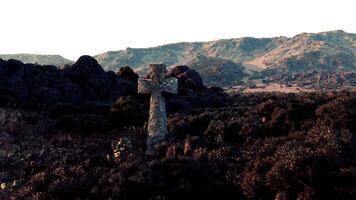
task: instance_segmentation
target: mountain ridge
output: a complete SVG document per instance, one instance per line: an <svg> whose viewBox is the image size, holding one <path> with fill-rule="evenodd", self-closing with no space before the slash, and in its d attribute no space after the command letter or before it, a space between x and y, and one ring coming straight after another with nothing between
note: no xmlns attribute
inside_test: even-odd
<svg viewBox="0 0 356 200"><path fill-rule="evenodd" d="M145 48L127 48L124 50L104 52L95 56L101 64L107 67L114 67L106 59L113 56L118 56L113 60L120 61L113 64L120 65L131 64L133 68L135 64L139 63L139 59L132 63L134 57L139 56L139 55L148 57L149 60L155 57L149 54L153 51L157 51L186 50L185 54L189 53L192 51L196 51L200 49L201 53L207 53L211 57L219 57L225 59L231 59L235 62L243 62L250 59L251 57L273 50L278 45L291 39L288 44L298 41L295 40L301 38L304 36L312 37L314 38L303 38L306 39L317 39L321 40L323 35L328 35L332 34L341 35L347 35L352 38L352 42L355 43L356 34L351 33L347 33L341 30L336 30L334 31L328 31L317 33L304 33L298 34L293 37L287 37L283 36L267 38L260 38L248 37L224 39L202 42L185 42L173 43ZM121 60L117 59L123 56L128 56L128 58ZM234 58L230 58L233 56L240 55L242 57ZM164 55L159 59L164 61ZM354 43L353 48L354 52L356 47ZM174 58L176 58L178 54L175 54ZM326 37L322 38L326 40ZM223 49L224 53L221 53Z"/></svg>
<svg viewBox="0 0 356 200"><path fill-rule="evenodd" d="M123 50L115 51L109 51L93 56L103 67L106 71L110 70L117 71L120 67L129 66L139 73L143 74L147 70L147 66L152 63L163 63L168 66L181 65L187 65L193 69L197 70L202 76L204 81L209 85L230 86L240 83L251 75L261 72L276 73L290 74L295 73L318 71L356 71L356 34L339 30L314 33L301 33L291 37L282 36L267 38L260 38L248 37L224 39L202 42L185 42L173 43L145 48L127 48ZM28 61L33 63L44 64L45 57L50 60L49 56L44 56L42 61L40 55ZM70 60L57 58L52 64L57 65L62 65L67 64ZM217 80L222 80L223 84L218 84Z"/></svg>
<svg viewBox="0 0 356 200"><path fill-rule="evenodd" d="M107 52L94 56L98 61L107 70L112 70L124 66L131 66L139 72L147 70L148 63L163 63L169 66L176 65L186 65L198 71L203 76L203 81L210 85L229 86L239 83L249 75L255 72L274 70L274 73L293 73L317 71L356 71L356 34L349 33L339 30L316 33L301 33L291 37L284 36L268 38L257 38L249 37L226 39L204 42L185 42L175 43L148 48L128 48L124 50ZM220 73L221 66L223 65L226 73ZM215 81L220 79L225 81L221 85ZM232 66L240 66L237 70ZM214 80L210 79L211 75L215 77ZM195 60L200 57L203 60ZM216 70L216 74L210 72ZM232 79L240 79L235 81Z"/></svg>

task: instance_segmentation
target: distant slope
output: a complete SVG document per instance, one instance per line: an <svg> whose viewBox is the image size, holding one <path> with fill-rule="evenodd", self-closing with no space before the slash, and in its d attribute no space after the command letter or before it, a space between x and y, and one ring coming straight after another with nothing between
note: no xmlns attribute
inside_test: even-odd
<svg viewBox="0 0 356 200"><path fill-rule="evenodd" d="M249 37L233 39L226 39L208 42L178 43L149 48L129 48L119 51L112 51L97 55L95 58L107 69L115 69L122 66L128 65L134 68L144 66L150 63L164 63L168 65L187 64L186 60L190 60L198 55L223 59L238 63L242 63L247 67L264 69L269 68L295 70L316 69L323 70L338 69L356 70L356 64L355 58L356 50L356 34L348 33L339 30L337 31L322 32L317 34L311 33L303 33L291 38L284 37L266 38L253 38Z"/></svg>
<svg viewBox="0 0 356 200"><path fill-rule="evenodd" d="M149 48L128 48L125 50L108 52L95 56L99 63L107 70L117 70L117 68L127 65L145 72L146 66L151 63L164 63L168 65L187 65L193 67L200 73L207 84L222 85L215 81L221 79L225 86L240 82L245 75L243 72L270 70L286 73L318 71L338 71L342 70L351 71L356 71L356 34L348 33L339 30L319 33L303 33L291 38L284 37L264 38L253 38L249 37L232 39L225 39L207 42L178 43ZM224 71L216 70L217 66L216 61L224 62ZM230 72L235 67L242 72L236 77L235 73Z"/></svg>
<svg viewBox="0 0 356 200"><path fill-rule="evenodd" d="M245 63L263 68L272 68L284 71L299 72L314 70L319 71L347 70L356 71L356 61L355 57L356 53L356 34L352 34L341 31L332 31L328 32L324 32L316 34L310 33L303 33L289 39L282 40L277 44L275 49L252 60Z"/></svg>
<svg viewBox="0 0 356 200"><path fill-rule="evenodd" d="M240 38L236 39L229 39L207 42L179 43L166 45L150 48L137 48L139 49L130 48L120 51L112 51L97 55L95 58L107 69L115 69L122 66L128 65L135 68L144 66L150 63L164 63L168 65L187 64L187 61L199 55L210 57L219 58L232 61L232 62L239 63L252 59L269 51L275 48L275 39L269 39L261 38L263 39L251 38Z"/></svg>
<svg viewBox="0 0 356 200"><path fill-rule="evenodd" d="M0 58L4 60L14 59L19 60L25 63L35 63L43 65L53 65L58 66L66 64L72 64L73 62L59 55L48 55L28 54L2 54L4 55L0 55Z"/></svg>
<svg viewBox="0 0 356 200"><path fill-rule="evenodd" d="M235 63L229 60L213 57L208 57L201 55L197 55L199 56L193 57L190 60L186 62L187 65L199 72L204 82L211 85L222 87L229 85L239 85L243 83L243 79L248 75L245 71L244 65Z"/></svg>

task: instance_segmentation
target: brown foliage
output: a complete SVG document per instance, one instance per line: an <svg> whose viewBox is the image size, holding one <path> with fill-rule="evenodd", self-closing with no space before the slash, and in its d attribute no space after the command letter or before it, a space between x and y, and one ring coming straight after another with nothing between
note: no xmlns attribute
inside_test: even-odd
<svg viewBox="0 0 356 200"><path fill-rule="evenodd" d="M142 128L146 119L147 105L139 99L132 97L121 98L111 107L100 103L75 106L55 105L50 115L54 121L68 120L60 127L79 127L86 133L97 133L93 134L78 135L79 130L72 129L70 133L63 133L63 129L51 129L52 133L44 132L40 134L35 131L44 119L35 120L31 123L24 121L26 129L16 129L22 134L16 133L9 136L8 143L17 146L23 152L31 152L31 155L19 157L15 154L6 161L12 165L11 179L6 181L0 175L1 181L10 182L14 179L22 179L21 185L13 188L12 196L19 199L110 199L291 199L354 199L356 195L355 191L356 151L355 129L356 109L356 94L351 92L336 92L332 93L296 94L242 94L227 98L223 106L192 109L169 114L170 138L156 147L159 155L151 157L145 156L145 133ZM25 137L20 141L18 137L26 134L34 138ZM9 166L1 165L3 169L11 170ZM39 144L37 149L29 144ZM22 158L24 165L18 164Z"/></svg>

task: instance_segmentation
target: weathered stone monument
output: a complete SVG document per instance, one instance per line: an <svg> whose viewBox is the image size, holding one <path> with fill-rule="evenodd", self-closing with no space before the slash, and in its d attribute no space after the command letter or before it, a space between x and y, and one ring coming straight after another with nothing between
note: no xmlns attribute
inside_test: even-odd
<svg viewBox="0 0 356 200"><path fill-rule="evenodd" d="M148 126L148 132L147 143L146 154L150 155L154 155L154 146L159 143L166 138L168 133L167 126L167 119L164 92L171 93L177 93L178 85L178 81L176 77L167 78L165 77L166 71L166 66L163 64L150 64L150 79L139 78L138 83L138 93L151 93Z"/></svg>

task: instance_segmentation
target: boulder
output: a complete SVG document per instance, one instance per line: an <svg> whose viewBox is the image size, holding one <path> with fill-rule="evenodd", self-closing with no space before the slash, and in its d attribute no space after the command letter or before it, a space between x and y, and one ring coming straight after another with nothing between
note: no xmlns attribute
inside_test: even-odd
<svg viewBox="0 0 356 200"><path fill-rule="evenodd" d="M187 71L191 69L187 66L183 65L178 65L176 66L175 66L169 69L166 74L168 76L172 76L177 77L178 75Z"/></svg>
<svg viewBox="0 0 356 200"><path fill-rule="evenodd" d="M185 81L191 81L197 85L200 86L204 86L203 83L203 82L198 72L194 70L190 69L178 75L177 78L178 78Z"/></svg>
<svg viewBox="0 0 356 200"><path fill-rule="evenodd" d="M117 75L127 80L129 80L135 83L136 85L139 77L138 74L135 73L133 69L132 69L128 66L124 66L126 67L121 67L117 73Z"/></svg>
<svg viewBox="0 0 356 200"><path fill-rule="evenodd" d="M68 66L62 69L64 75L69 77L75 82L80 85L85 85L93 89L98 100L101 100L109 98L111 94L111 82L109 77L103 69L95 59L89 56L81 56L72 66Z"/></svg>
<svg viewBox="0 0 356 200"><path fill-rule="evenodd" d="M191 69L187 66L182 65L178 65L173 67L167 71L166 75L169 76L177 77L179 79L180 85L185 86L190 85L188 86L200 87L204 87L202 79L198 72L192 69Z"/></svg>

